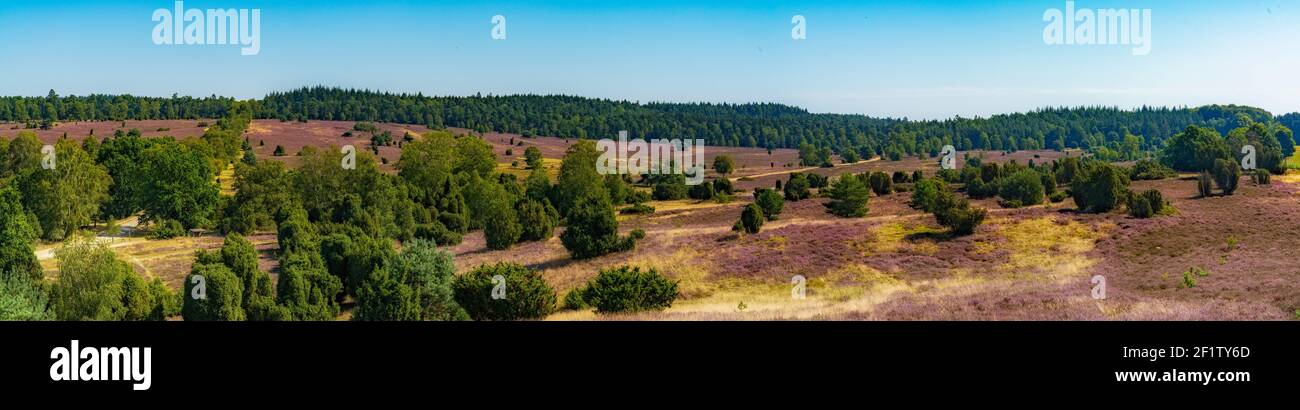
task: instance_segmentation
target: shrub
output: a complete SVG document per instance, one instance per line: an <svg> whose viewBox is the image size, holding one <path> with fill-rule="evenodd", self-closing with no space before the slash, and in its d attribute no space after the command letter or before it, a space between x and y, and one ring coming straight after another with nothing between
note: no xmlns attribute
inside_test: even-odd
<svg viewBox="0 0 1300 410"><path fill-rule="evenodd" d="M651 206L646 205L639 203L633 205L623 209L618 213L625 214L632 214L636 215L651 214L655 212L655 208Z"/></svg>
<svg viewBox="0 0 1300 410"><path fill-rule="evenodd" d="M182 311L182 316L188 321L243 321L246 317L242 305L243 287L238 277L227 266L217 263L201 263L197 260L190 274L185 278ZM203 284L203 291L196 295L194 287Z"/></svg>
<svg viewBox="0 0 1300 410"><path fill-rule="evenodd" d="M1165 209L1168 206L1161 191L1155 189L1151 189L1143 192L1137 196L1145 198L1149 205L1153 214L1161 214Z"/></svg>
<svg viewBox="0 0 1300 410"><path fill-rule="evenodd" d="M1133 195L1128 204L1129 212L1130 216L1141 219L1150 218L1154 213L1149 199L1141 195Z"/></svg>
<svg viewBox="0 0 1300 410"><path fill-rule="evenodd" d="M1233 161L1225 159L1219 159L1214 161L1213 172L1214 180L1216 184L1222 191L1224 195L1233 195L1238 186L1241 173L1239 166Z"/></svg>
<svg viewBox="0 0 1300 410"><path fill-rule="evenodd" d="M762 209L756 204L751 204L745 207L737 224L743 232L750 234L755 234L760 231L765 219Z"/></svg>
<svg viewBox="0 0 1300 410"><path fill-rule="evenodd" d="M968 235L974 232L975 228L982 223L988 212L981 208L973 208L966 199L960 198L952 193L945 190L940 192L934 201L931 211L939 224L949 228L954 235Z"/></svg>
<svg viewBox="0 0 1300 410"><path fill-rule="evenodd" d="M522 229L520 240L525 241L531 241L544 240L550 238L553 234L554 226L556 222L546 208L549 205L533 200L524 200L519 203L517 211L518 215L518 219Z"/></svg>
<svg viewBox="0 0 1300 410"><path fill-rule="evenodd" d="M883 172L873 172L868 177L871 189L876 195L881 196L887 195L893 192L893 181L889 175ZM840 179L852 178L852 175L845 175Z"/></svg>
<svg viewBox="0 0 1300 410"><path fill-rule="evenodd" d="M25 272L0 272L0 321L43 321L56 319L49 307L49 301L45 289L37 282L28 277Z"/></svg>
<svg viewBox="0 0 1300 410"><path fill-rule="evenodd" d="M764 217L769 220L775 220L782 211L784 206L784 200L782 195L771 189L758 189L755 194L755 203L762 209Z"/></svg>
<svg viewBox="0 0 1300 410"><path fill-rule="evenodd" d="M910 182L916 183L924 179L924 172L921 170L917 170L912 173L910 180Z"/></svg>
<svg viewBox="0 0 1300 410"><path fill-rule="evenodd" d="M680 181L675 178L668 178L655 184L653 190L653 198L660 201L671 200L677 200L687 198L688 191L686 186L683 181Z"/></svg>
<svg viewBox="0 0 1300 410"><path fill-rule="evenodd" d="M712 180L714 195L722 195L720 194L730 195L734 194L735 190L734 186L731 180L724 178Z"/></svg>
<svg viewBox="0 0 1300 410"><path fill-rule="evenodd" d="M590 195L579 200L573 209L569 212L567 229L560 236L561 241L574 259L585 259L605 255L613 252L631 250L635 245L635 238L619 238L618 233L618 223L612 207L606 197L599 195Z"/></svg>
<svg viewBox="0 0 1300 410"><path fill-rule="evenodd" d="M1059 203L1063 201L1070 196L1068 192L1062 191L1058 191L1053 193L1049 196L1049 200L1053 203Z"/></svg>
<svg viewBox="0 0 1300 410"><path fill-rule="evenodd" d="M1130 172L1130 178L1135 181L1140 180L1159 180L1177 177L1177 172L1170 168L1154 160L1148 159L1144 159L1138 161L1133 167Z"/></svg>
<svg viewBox="0 0 1300 410"><path fill-rule="evenodd" d="M1037 205L1042 203L1044 195L1044 188L1042 184L1042 175L1035 171L1027 169L1016 172L1004 179L1000 185L999 196L1009 202L1013 201L1025 206Z"/></svg>
<svg viewBox="0 0 1300 410"><path fill-rule="evenodd" d="M911 200L909 202L909 206L915 209L931 212L934 208L935 202L941 194L945 193L947 188L945 183L939 179L923 179L917 181L913 187Z"/></svg>
<svg viewBox="0 0 1300 410"><path fill-rule="evenodd" d="M419 296L408 286L383 267L374 271L357 292L356 310L351 319L359 321L416 321L421 319Z"/></svg>
<svg viewBox="0 0 1300 410"><path fill-rule="evenodd" d="M1043 172L1039 172L1040 182L1044 190L1044 194L1049 196L1057 192L1057 187L1056 178L1050 170Z"/></svg>
<svg viewBox="0 0 1300 410"><path fill-rule="evenodd" d="M811 197L809 190L810 186L806 176L801 173L793 173L784 187L784 199L792 201L800 201Z"/></svg>
<svg viewBox="0 0 1300 410"><path fill-rule="evenodd" d="M811 173L806 175L808 182L808 186L811 188L824 188L829 186L829 178L819 174Z"/></svg>
<svg viewBox="0 0 1300 410"><path fill-rule="evenodd" d="M901 171L895 171L892 175L892 182L895 184L909 183L914 182L910 178L908 174Z"/></svg>
<svg viewBox="0 0 1300 410"><path fill-rule="evenodd" d="M489 320L498 321L507 320L542 319L554 310L556 302L556 294L538 272L518 264L502 262L492 265L482 265L470 272L456 278L452 286L456 301L468 314L473 320ZM501 276L504 280L504 298L493 299L493 290L501 284L493 282L495 276Z"/></svg>
<svg viewBox="0 0 1300 410"><path fill-rule="evenodd" d="M590 308L590 305L585 301L584 292L585 288L575 288L566 294L563 300L561 310L584 310Z"/></svg>
<svg viewBox="0 0 1300 410"><path fill-rule="evenodd" d="M497 250L508 249L521 238L524 228L519 222L516 210L511 207L509 198L500 197L490 199L484 223L484 231L487 248ZM543 207L542 213L546 212Z"/></svg>
<svg viewBox="0 0 1300 410"><path fill-rule="evenodd" d="M163 220L154 224L153 228L151 230L151 237L154 239L169 239L186 235L186 231L181 223L175 220Z"/></svg>
<svg viewBox="0 0 1300 410"><path fill-rule="evenodd" d="M706 181L700 184L689 187L689 196L691 199L702 200L711 200L714 196L714 190L712 182Z"/></svg>
<svg viewBox="0 0 1300 410"><path fill-rule="evenodd" d="M1251 174L1252 180L1256 185L1269 185L1271 182L1271 173L1267 170L1261 169L1257 169Z"/></svg>
<svg viewBox="0 0 1300 410"><path fill-rule="evenodd" d="M273 152L273 156L279 157L284 156L286 155L286 151L284 147L280 145L277 145L274 150Z"/></svg>
<svg viewBox="0 0 1300 410"><path fill-rule="evenodd" d="M1082 168L1071 183L1071 192L1080 212L1101 213L1112 211L1119 204L1127 190L1129 182L1126 175L1113 166L1108 164L1097 162L1092 162Z"/></svg>
<svg viewBox="0 0 1300 410"><path fill-rule="evenodd" d="M965 188L968 196L973 199L982 199L991 197L998 194L998 189L997 185L985 182L982 178L976 177L966 184Z"/></svg>
<svg viewBox="0 0 1300 410"><path fill-rule="evenodd" d="M677 283L666 278L653 269L643 270L634 267L623 266L615 268L602 270L581 292L581 296L586 303L596 308L597 313L635 312L667 309L671 306L678 294Z"/></svg>
<svg viewBox="0 0 1300 410"><path fill-rule="evenodd" d="M845 175L837 180L835 185L831 187L830 193L831 201L826 204L832 214L842 217L861 217L866 215L868 211L869 192L860 178L850 175Z"/></svg>
<svg viewBox="0 0 1300 410"><path fill-rule="evenodd" d="M462 240L462 234L450 230L444 225L436 220L429 224L422 224L417 226L414 233L415 238L429 240L443 246L458 245Z"/></svg>
<svg viewBox="0 0 1300 410"><path fill-rule="evenodd" d="M1210 173L1205 171L1203 171L1197 174L1197 183L1198 195L1203 198L1211 196L1213 193L1213 187L1212 183L1213 179Z"/></svg>

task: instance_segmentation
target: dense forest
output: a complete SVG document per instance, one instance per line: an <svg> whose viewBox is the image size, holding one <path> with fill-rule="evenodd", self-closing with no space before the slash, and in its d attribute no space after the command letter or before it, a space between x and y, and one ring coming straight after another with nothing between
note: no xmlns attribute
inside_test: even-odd
<svg viewBox="0 0 1300 410"><path fill-rule="evenodd" d="M1144 107L1130 111L1112 107L1045 108L1031 112L972 118L921 121L842 114L813 114L801 108L778 104L644 103L555 95L533 95L442 97L320 87L273 93L260 100L241 101L215 96L203 98L183 97L159 98L99 95L62 97L53 91L44 97L0 97L0 121L20 122L38 126L73 120L178 119L222 118L242 105L261 119L369 121L426 125L438 130L447 127L582 139L610 137L625 129L635 138L700 138L715 146L794 148L810 145L843 154L850 151L862 157L881 155L891 157L934 154L950 143L960 150L981 149L1001 150L1081 148L1113 160L1135 160L1164 145L1165 140L1190 125L1204 126L1225 134L1242 123L1244 118L1271 126L1285 151L1293 145L1291 129L1300 125L1300 114L1292 113L1278 117L1258 108L1231 105L1190 108Z"/></svg>

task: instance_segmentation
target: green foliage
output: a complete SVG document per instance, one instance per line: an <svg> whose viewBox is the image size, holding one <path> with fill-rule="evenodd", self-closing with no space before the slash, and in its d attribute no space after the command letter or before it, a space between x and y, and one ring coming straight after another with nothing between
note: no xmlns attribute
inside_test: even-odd
<svg viewBox="0 0 1300 410"><path fill-rule="evenodd" d="M71 140L61 140L56 145L55 166L52 170L41 167L25 169L19 176L18 183L23 195L25 208L35 214L40 222L44 239L54 241L62 240L78 228L90 224L99 211L101 205L109 199L108 191L111 180L108 172Z"/></svg>
<svg viewBox="0 0 1300 410"><path fill-rule="evenodd" d="M419 298L412 289L385 269L375 270L357 292L357 307L352 320L365 321L419 321L421 317Z"/></svg>
<svg viewBox="0 0 1300 410"><path fill-rule="evenodd" d="M880 196L887 195L893 193L893 181L890 176L890 175L883 172L873 172L868 175L863 177L869 181L871 191ZM851 175L840 178L853 177Z"/></svg>
<svg viewBox="0 0 1300 410"><path fill-rule="evenodd" d="M219 261L219 257L204 255L201 250L190 273L185 279L185 286L183 295L182 316L188 321L241 321L246 319L246 313L242 304L244 292L242 282L225 264L204 261L205 258L212 258L213 262ZM203 289L195 292L200 283Z"/></svg>
<svg viewBox="0 0 1300 410"><path fill-rule="evenodd" d="M714 170L724 177L734 171L735 167L735 161L728 155L720 155L715 157L713 164Z"/></svg>
<svg viewBox="0 0 1300 410"><path fill-rule="evenodd" d="M1059 203L1064 201L1065 199L1070 197L1069 193L1065 191L1058 191L1049 195L1049 200L1053 203Z"/></svg>
<svg viewBox="0 0 1300 410"><path fill-rule="evenodd" d="M187 232L181 222L174 220L161 220L153 223L150 230L150 237L154 239L169 239L184 236L188 233Z"/></svg>
<svg viewBox="0 0 1300 410"><path fill-rule="evenodd" d="M437 249L437 245L431 242L418 240L407 244L403 250L388 263L389 267L384 272L385 277L376 280L372 274L371 282L382 283L391 279L401 286L390 285L376 286L375 292L386 289L397 289L397 294L390 290L385 293L375 293L367 296L400 294L402 286L408 288L415 299L419 320L443 321L468 319L468 315L455 301L452 289L456 269L453 261L453 257L449 252Z"/></svg>
<svg viewBox="0 0 1300 410"><path fill-rule="evenodd" d="M1202 198L1213 196L1213 178L1210 173L1206 171L1198 172L1197 179L1197 186L1198 196Z"/></svg>
<svg viewBox="0 0 1300 410"><path fill-rule="evenodd" d="M720 178L712 181L714 191L716 195L731 195L735 193L734 185L730 179L724 178Z"/></svg>
<svg viewBox="0 0 1300 410"><path fill-rule="evenodd" d="M712 181L706 181L696 185L690 186L689 191L689 198L703 201L713 199L715 194Z"/></svg>
<svg viewBox="0 0 1300 410"><path fill-rule="evenodd" d="M1023 206L1031 206L1041 204L1044 198L1044 189L1042 182L1041 174L1035 171L1028 169L1015 172L1001 181L999 196L1006 201L1017 201Z"/></svg>
<svg viewBox="0 0 1300 410"><path fill-rule="evenodd" d="M912 192L912 196L909 202L910 207L928 212L932 212L937 201L941 195L947 192L947 186L942 180L935 178L918 180L914 185Z"/></svg>
<svg viewBox="0 0 1300 410"><path fill-rule="evenodd" d="M334 321L340 311L336 298L343 290L343 285L339 278L326 270L317 249L312 249L283 254L281 261L281 271L277 286L277 304L287 310L289 319L304 321Z"/></svg>
<svg viewBox="0 0 1300 410"><path fill-rule="evenodd" d="M966 199L956 197L953 193L943 190L938 194L933 203L931 211L939 224L949 228L954 235L962 236L972 234L988 215L985 209L972 207Z"/></svg>
<svg viewBox="0 0 1300 410"><path fill-rule="evenodd" d="M590 306L585 300L583 293L584 289L582 288L575 288L566 294L563 300L561 308L563 310L584 310L590 308Z"/></svg>
<svg viewBox="0 0 1300 410"><path fill-rule="evenodd" d="M672 281L660 274L655 269L642 270L638 267L620 266L602 270L580 291L575 291L586 305L595 307L597 313L617 313L665 310L670 307L678 295L678 285L676 281Z"/></svg>
<svg viewBox="0 0 1300 410"><path fill-rule="evenodd" d="M785 199L791 201L798 201L810 198L811 196L809 183L805 175L801 173L792 173L789 180L785 185L783 189Z"/></svg>
<svg viewBox="0 0 1300 410"><path fill-rule="evenodd" d="M528 169L541 169L544 163L542 154L540 149L535 146L530 146L524 150L525 163L527 164Z"/></svg>
<svg viewBox="0 0 1300 410"><path fill-rule="evenodd" d="M674 174L670 175L656 183L653 188L653 198L660 201L684 199L688 197L688 189L683 176Z"/></svg>
<svg viewBox="0 0 1300 410"><path fill-rule="evenodd" d="M232 200L224 209L224 214L220 226L222 233L238 233L247 235L259 230L273 230L275 222L274 218L283 206L293 200L293 192L292 181L283 164L278 161L265 161L253 164L238 164L235 169L235 177L234 186L236 193Z"/></svg>
<svg viewBox="0 0 1300 410"><path fill-rule="evenodd" d="M42 270L35 255L34 244L37 235L35 229L29 224L28 215L23 206L20 193L10 185L0 185L0 274L9 274L22 276L37 282L42 278Z"/></svg>
<svg viewBox="0 0 1300 410"><path fill-rule="evenodd" d="M755 203L762 209L764 217L768 220L774 220L778 218L784 207L784 199L782 194L772 189L763 188L755 191Z"/></svg>
<svg viewBox="0 0 1300 410"><path fill-rule="evenodd" d="M1163 214L1169 206L1166 200L1165 200L1161 191L1155 189L1151 189L1134 196L1145 198L1153 214Z"/></svg>
<svg viewBox="0 0 1300 410"><path fill-rule="evenodd" d="M553 229L557 222L553 216L557 212L552 209L547 210L550 206L549 203L539 202L535 200L528 199L520 202L517 206L518 219L522 229L520 237L520 241L529 241L548 240L553 234Z"/></svg>
<svg viewBox="0 0 1300 410"><path fill-rule="evenodd" d="M50 308L46 291L39 282L31 279L26 272L14 272L0 271L0 321L43 321L56 319Z"/></svg>
<svg viewBox="0 0 1300 410"><path fill-rule="evenodd" d="M635 245L635 239L618 237L618 223L612 207L605 195L594 194L581 199L571 211L567 219L568 227L559 237L573 259L586 259L615 252L631 250Z"/></svg>
<svg viewBox="0 0 1300 410"><path fill-rule="evenodd" d="M1096 213L1109 212L1119 205L1128 189L1129 181L1126 174L1114 166L1104 163L1093 161L1084 165L1072 182L1071 191L1075 202L1081 212Z"/></svg>
<svg viewBox="0 0 1300 410"><path fill-rule="evenodd" d="M1271 182L1271 174L1268 170L1260 169L1255 169L1251 174L1252 181L1257 185L1269 185Z"/></svg>
<svg viewBox="0 0 1300 410"><path fill-rule="evenodd" d="M836 181L830 190L831 201L826 204L830 213L840 217L853 218L865 216L868 210L869 191L860 178L852 175L845 175Z"/></svg>
<svg viewBox="0 0 1300 410"><path fill-rule="evenodd" d="M55 252L60 270L59 278L50 287L50 305L53 313L60 320L87 320L106 321L129 320L161 320L176 311L174 297L156 278L153 284L146 283L132 271L130 265L118 259L111 249L104 244L87 239L74 239Z"/></svg>
<svg viewBox="0 0 1300 410"><path fill-rule="evenodd" d="M760 231L765 219L762 209L756 204L751 204L745 207L738 222L733 226L733 230L741 231L750 234L755 234Z"/></svg>
<svg viewBox="0 0 1300 410"><path fill-rule="evenodd" d="M219 190L214 179L215 171L207 153L194 144L165 140L142 152L138 172L134 177L147 182L138 188L139 204L144 213L143 220L147 221L178 220L186 229L205 227L214 225L215 212L218 201Z"/></svg>
<svg viewBox="0 0 1300 410"><path fill-rule="evenodd" d="M1135 181L1142 180L1157 180L1173 178L1177 177L1177 172L1170 168L1154 160L1148 159L1138 160L1130 171L1130 178Z"/></svg>
<svg viewBox="0 0 1300 410"><path fill-rule="evenodd" d="M1220 133L1211 128L1189 125L1184 131L1175 135L1167 141L1160 158L1162 163L1176 170L1190 172L1208 170L1213 166L1215 160L1233 158L1229 148Z"/></svg>
<svg viewBox="0 0 1300 410"><path fill-rule="evenodd" d="M1152 217L1155 213L1153 210L1149 199L1140 195L1135 195L1129 200L1128 207L1129 215L1133 217L1143 219Z"/></svg>
<svg viewBox="0 0 1300 410"><path fill-rule="evenodd" d="M508 320L542 319L555 309L556 295L552 289L543 279L541 273L518 264L501 262L493 265L483 265L455 279L452 286L455 299L465 310L472 319L497 321ZM496 299L492 298L494 287L503 285L504 298ZM502 276L504 283L494 283L494 276Z"/></svg>
<svg viewBox="0 0 1300 410"><path fill-rule="evenodd" d="M1240 167L1233 160L1219 159L1214 161L1214 165L1212 171L1215 183L1224 195L1233 195L1238 186L1241 174Z"/></svg>
<svg viewBox="0 0 1300 410"><path fill-rule="evenodd" d="M555 188L553 204L561 214L568 218L570 213L580 201L588 198L601 197L605 203L609 203L608 193L603 184L603 177L597 173L596 164L599 154L594 143L590 141L579 141L570 146L562 162L558 182ZM679 199L685 197L685 189L683 184Z"/></svg>

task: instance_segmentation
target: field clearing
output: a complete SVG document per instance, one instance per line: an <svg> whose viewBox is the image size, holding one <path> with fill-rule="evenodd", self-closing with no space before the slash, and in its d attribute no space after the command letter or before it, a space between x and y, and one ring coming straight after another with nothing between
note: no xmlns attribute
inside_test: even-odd
<svg viewBox="0 0 1300 410"><path fill-rule="evenodd" d="M199 250L210 251L220 249L225 237L214 235L203 236L191 236L160 240L137 237L128 237L120 238L100 237L96 239L103 242L124 261L130 264L136 272L146 279L161 278L172 290L183 289L183 281L193 263L195 252ZM278 277L276 271L278 264L275 254L277 247L276 237L272 234L261 234L248 237L259 253L259 268L270 273L274 284ZM37 249L38 258L45 272L47 278L58 278L58 265L55 257L59 244L45 244Z"/></svg>

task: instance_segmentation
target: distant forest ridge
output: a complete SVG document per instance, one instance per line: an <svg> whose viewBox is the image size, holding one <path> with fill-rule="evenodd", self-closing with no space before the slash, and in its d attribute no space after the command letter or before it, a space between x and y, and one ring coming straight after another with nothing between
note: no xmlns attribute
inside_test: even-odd
<svg viewBox="0 0 1300 410"><path fill-rule="evenodd" d="M921 121L850 114L815 114L798 107L772 103L741 104L634 102L560 95L456 96L441 97L325 87L313 87L269 94L261 100L241 100L216 96L201 98L178 96L166 98L118 95L60 96L52 90L46 97L0 97L0 121L41 124L65 121L98 120L205 119L245 113L257 119L369 121L424 125L434 128L450 127L564 138L611 138L624 129L634 138L701 138L713 146L796 148L806 144L843 153L846 149L865 154L916 155L933 154L949 143L962 150L980 149L1003 150L1080 148L1085 150L1148 151L1162 147L1165 140L1190 125L1210 127L1225 135L1247 119L1290 130L1300 126L1300 112L1277 116L1258 108L1234 105L1213 105L1191 108L1145 107L1129 110L1112 107L1059 107L987 117Z"/></svg>

